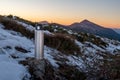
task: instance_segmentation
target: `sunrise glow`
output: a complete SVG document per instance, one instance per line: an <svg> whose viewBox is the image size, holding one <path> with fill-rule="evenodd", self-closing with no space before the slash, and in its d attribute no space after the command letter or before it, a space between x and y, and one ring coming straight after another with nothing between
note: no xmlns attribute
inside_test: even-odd
<svg viewBox="0 0 120 80"><path fill-rule="evenodd" d="M91 21L96 23L105 27L118 28L120 28L120 4L120 0L0 0L0 15L8 15L10 14L18 16L32 21L37 21L37 22L46 20L46 21L50 22L54 22L66 25L69 25L75 22L80 22L85 19L87 19Z"/></svg>

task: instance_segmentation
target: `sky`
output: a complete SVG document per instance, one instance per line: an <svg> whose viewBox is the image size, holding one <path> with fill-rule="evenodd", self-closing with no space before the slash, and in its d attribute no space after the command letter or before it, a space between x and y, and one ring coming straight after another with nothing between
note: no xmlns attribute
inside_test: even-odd
<svg viewBox="0 0 120 80"><path fill-rule="evenodd" d="M10 14L33 21L37 22L41 21L45 21L45 20L50 22L54 22L66 25L69 25L75 22L80 22L85 19L86 19L93 22L105 27L116 28L120 28L120 0L0 0L0 15L8 15Z"/></svg>

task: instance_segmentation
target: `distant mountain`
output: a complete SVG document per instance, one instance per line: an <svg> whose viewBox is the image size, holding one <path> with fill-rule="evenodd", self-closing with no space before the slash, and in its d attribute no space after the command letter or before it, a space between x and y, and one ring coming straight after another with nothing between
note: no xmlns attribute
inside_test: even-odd
<svg viewBox="0 0 120 80"><path fill-rule="evenodd" d="M48 26L50 23L47 21L41 21L37 23L40 24L44 26Z"/></svg>
<svg viewBox="0 0 120 80"><path fill-rule="evenodd" d="M114 28L116 29L112 29L119 34L120 34L120 29L118 29Z"/></svg>
<svg viewBox="0 0 120 80"><path fill-rule="evenodd" d="M47 21L41 21L38 23L43 24L49 24L49 22Z"/></svg>
<svg viewBox="0 0 120 80"><path fill-rule="evenodd" d="M83 20L82 22L78 23L74 23L69 26L71 30L72 28L73 31L80 32L84 32L94 34L102 37L106 37L112 39L119 40L120 42L120 34L117 33L113 30L109 28L105 28L101 26L87 20Z"/></svg>

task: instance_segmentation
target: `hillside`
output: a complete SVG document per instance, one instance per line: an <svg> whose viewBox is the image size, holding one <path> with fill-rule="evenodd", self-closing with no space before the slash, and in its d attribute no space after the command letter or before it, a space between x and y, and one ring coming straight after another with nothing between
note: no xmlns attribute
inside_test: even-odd
<svg viewBox="0 0 120 80"><path fill-rule="evenodd" d="M92 34L80 32L78 33L71 30L65 29L65 28L54 25L43 26L41 29L44 31L45 35L44 55L45 61L39 61L34 59L34 47L35 49L34 42L34 33L35 25L39 26L41 24L31 22L17 17L16 18L7 16L0 16L0 61L1 59L0 68L0 78L3 80L102 80L106 79L111 80L120 79L120 75L119 77L120 71L120 43L119 41L111 40L107 38L102 38L98 36L96 36ZM35 60L35 64L39 66L39 69L32 65ZM43 64L45 64L45 71L43 71ZM36 70L38 71L36 75Z"/></svg>
<svg viewBox="0 0 120 80"><path fill-rule="evenodd" d="M119 34L120 34L120 29L112 29Z"/></svg>

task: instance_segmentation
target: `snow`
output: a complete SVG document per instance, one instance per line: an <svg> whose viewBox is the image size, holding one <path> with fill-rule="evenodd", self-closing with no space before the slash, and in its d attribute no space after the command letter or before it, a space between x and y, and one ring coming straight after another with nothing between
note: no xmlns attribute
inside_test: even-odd
<svg viewBox="0 0 120 80"><path fill-rule="evenodd" d="M49 31L45 30L44 33L48 35L52 35L54 34Z"/></svg>
<svg viewBox="0 0 120 80"><path fill-rule="evenodd" d="M3 28L4 26L0 24L0 80L21 80L25 77L28 76L30 77L28 72L27 71L26 67L18 63L18 61L12 58L11 55L12 54L16 54L14 53L18 54L18 52L14 49L17 45L18 46L22 47L28 50L33 44L30 40L24 37L17 35L18 34L14 35L11 33L13 33L12 31L4 30ZM9 45L10 49L5 48L8 47Z"/></svg>
<svg viewBox="0 0 120 80"><path fill-rule="evenodd" d="M0 28L4 28L5 27L1 24L0 23Z"/></svg>
<svg viewBox="0 0 120 80"><path fill-rule="evenodd" d="M99 50L105 52L105 50L92 43L88 42L85 42L85 44L89 44L90 46L96 50Z"/></svg>
<svg viewBox="0 0 120 80"><path fill-rule="evenodd" d="M55 29L54 28L54 32L57 32L59 30Z"/></svg>
<svg viewBox="0 0 120 80"><path fill-rule="evenodd" d="M12 31L10 30L5 30L8 32L13 35L19 36L17 35L21 36L23 35L19 32Z"/></svg>
<svg viewBox="0 0 120 80"><path fill-rule="evenodd" d="M80 57L76 57L76 56L71 55L67 57L67 59L70 60L66 63L70 65L79 67L81 69L85 68L84 62Z"/></svg>
<svg viewBox="0 0 120 80"><path fill-rule="evenodd" d="M72 30L69 30L68 32L69 34L73 34ZM67 31L67 30L66 29L66 31Z"/></svg>
<svg viewBox="0 0 120 80"><path fill-rule="evenodd" d="M22 25L23 26L27 29L31 31L34 31L35 28L32 26L22 22L18 21L17 22L17 23Z"/></svg>
<svg viewBox="0 0 120 80"><path fill-rule="evenodd" d="M112 54L116 54L113 52L116 50L120 50L120 45L117 46L110 43L109 42L109 46L106 48L106 52L107 51Z"/></svg>
<svg viewBox="0 0 120 80"><path fill-rule="evenodd" d="M14 35L10 33L12 32L7 32L7 30L2 30L4 29L0 28L0 47L4 47L9 46L13 48L16 46L18 46L26 49L30 49L30 47L33 47L33 42L30 42L32 41L28 39L25 37L20 36L18 35ZM23 46L23 44L24 44L24 45Z"/></svg>
<svg viewBox="0 0 120 80"><path fill-rule="evenodd" d="M75 39L75 43L80 47L84 46L83 45L82 43L76 40Z"/></svg>
<svg viewBox="0 0 120 80"><path fill-rule="evenodd" d="M26 71L25 73L25 68L22 66L18 64L10 62L1 61L0 64L0 71L3 73L0 73L0 79L3 80L22 80L25 75Z"/></svg>
<svg viewBox="0 0 120 80"><path fill-rule="evenodd" d="M8 53L4 52L5 51L0 49L0 80L21 80L26 76L30 76L28 72L27 73L27 69L23 66L19 64L18 63L18 62L11 57Z"/></svg>
<svg viewBox="0 0 120 80"><path fill-rule="evenodd" d="M44 49L44 55L45 59L47 59L52 65L53 66L56 68L60 67L59 66L54 59L54 57L49 54L52 53L53 50L55 51L55 50L50 48L45 46ZM53 52L55 53L57 52Z"/></svg>

